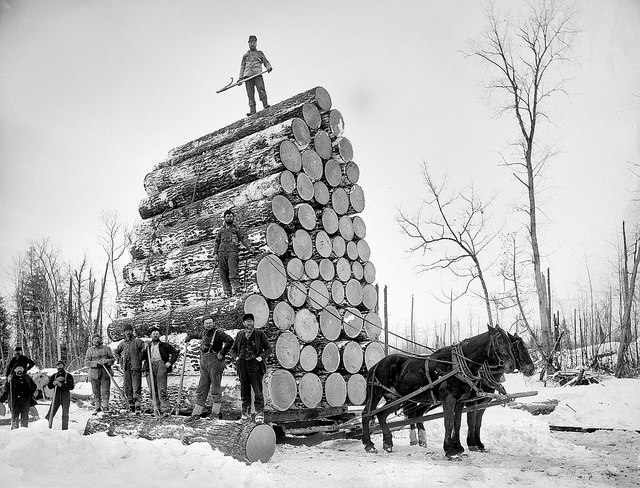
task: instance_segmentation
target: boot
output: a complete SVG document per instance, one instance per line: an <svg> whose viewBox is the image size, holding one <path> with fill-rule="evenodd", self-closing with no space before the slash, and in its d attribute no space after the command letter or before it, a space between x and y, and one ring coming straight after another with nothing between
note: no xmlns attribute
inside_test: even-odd
<svg viewBox="0 0 640 488"><path fill-rule="evenodd" d="M255 103L249 105L250 109L249 113L247 113L247 116L250 116L256 113L256 107Z"/></svg>
<svg viewBox="0 0 640 488"><path fill-rule="evenodd" d="M264 421L264 416L263 412L257 412L255 418L255 423L260 424L262 424Z"/></svg>
<svg viewBox="0 0 640 488"><path fill-rule="evenodd" d="M211 415L211 420L216 421L220 419L221 407L221 403L214 403L212 404Z"/></svg>
<svg viewBox="0 0 640 488"><path fill-rule="evenodd" d="M190 417L185 420L185 423L189 423L190 424L195 422L201 418L201 415L203 411L203 407L199 405L195 404L194 408Z"/></svg>
<svg viewBox="0 0 640 488"><path fill-rule="evenodd" d="M265 98L263 101L262 99L263 108L266 109L270 107L270 106Z"/></svg>
<svg viewBox="0 0 640 488"><path fill-rule="evenodd" d="M132 402L131 404L130 402L129 407L131 413L135 413L136 409L135 405Z"/></svg>

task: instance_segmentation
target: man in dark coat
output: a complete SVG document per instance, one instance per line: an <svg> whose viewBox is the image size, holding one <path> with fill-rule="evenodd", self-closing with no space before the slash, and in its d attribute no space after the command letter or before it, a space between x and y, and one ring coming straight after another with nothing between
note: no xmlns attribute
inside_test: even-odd
<svg viewBox="0 0 640 488"><path fill-rule="evenodd" d="M263 331L254 328L254 314L248 313L243 316L244 331L238 332L231 350L231 355L237 358L237 370L241 388L242 410L241 420L247 420L251 412L251 392L253 389L254 399L254 405L256 413L255 419L256 423L262 423L264 419L263 377L266 372L265 360L271 353L271 348L266 335Z"/></svg>
<svg viewBox="0 0 640 488"><path fill-rule="evenodd" d="M65 363L61 360L56 363L57 372L49 377L48 387L54 389L55 393L50 410L46 417L47 420L53 419L55 416L59 407L62 406L62 430L68 430L69 416L69 411L71 399L70 391L74 389L74 379L72 375L65 370Z"/></svg>
<svg viewBox="0 0 640 488"><path fill-rule="evenodd" d="M0 399L0 403L6 403L8 400L12 415L11 430L21 427L28 427L29 413L30 406L37 404L33 397L37 387L33 380L26 372L24 366L18 363L14 368L10 378L5 384Z"/></svg>
<svg viewBox="0 0 640 488"><path fill-rule="evenodd" d="M17 364L24 366L23 367L26 374L34 365L35 367L35 362L25 355L23 353L21 346L15 346L15 354L8 364L6 371L6 375L7 379Z"/></svg>
<svg viewBox="0 0 640 488"><path fill-rule="evenodd" d="M269 73L273 68L262 51L257 50L257 37L254 35L250 35L248 41L249 49L242 57L238 84L242 83L242 80L261 73L263 63ZM246 114L249 116L256 113L255 89L257 89L259 97L265 109L269 107L263 76L261 75L244 82L249 102L250 111Z"/></svg>
<svg viewBox="0 0 640 488"><path fill-rule="evenodd" d="M233 339L223 330L214 326L213 316L206 316L203 321L204 330L201 335L187 335L186 342L201 337L200 379L196 392L196 399L193 411L187 422L192 422L200 418L210 389L212 396L212 419L216 420L219 416L222 403L222 394L221 381L225 366L225 356L233 344Z"/></svg>
<svg viewBox="0 0 640 488"><path fill-rule="evenodd" d="M129 407L131 412L139 413L141 406L141 374L145 343L142 339L133 337L133 327L129 324L124 326L124 333L125 337L118 345L114 353L115 357L121 364L123 372L124 382L124 391L127 397Z"/></svg>
<svg viewBox="0 0 640 488"><path fill-rule="evenodd" d="M167 388L167 375L171 370L179 355L179 351L170 343L160 341L160 331L157 327L151 330L151 341L146 343L146 347L142 365L143 371L148 371L149 367L149 356L151 360L151 369L153 376L153 387L155 391L155 398L156 404L164 416L170 416L170 406ZM148 376L149 387L151 388L151 378Z"/></svg>
<svg viewBox="0 0 640 488"><path fill-rule="evenodd" d="M235 215L231 209L227 209L224 213L225 224L218 231L214 240L214 265L219 263L219 271L224 290L226 295L230 296L240 290L240 281L238 275L238 265L239 245L241 241L247 250L251 250L251 245L245 235L244 231L234 223Z"/></svg>

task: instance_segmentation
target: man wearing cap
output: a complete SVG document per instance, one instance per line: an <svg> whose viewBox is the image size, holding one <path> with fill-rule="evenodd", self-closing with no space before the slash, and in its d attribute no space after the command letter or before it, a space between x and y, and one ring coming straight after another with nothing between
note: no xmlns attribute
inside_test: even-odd
<svg viewBox="0 0 640 488"><path fill-rule="evenodd" d="M151 370L153 374L153 387L155 390L155 400L161 411L164 416L170 416L170 406L167 388L167 374L172 371L172 366L178 358L179 352L171 343L160 341L160 331L157 327L151 330L151 341L146 343L146 352L143 357L142 370L148 371L148 359L150 356ZM149 382L152 380L148 377ZM151 383L149 385L151 389Z"/></svg>
<svg viewBox="0 0 640 488"><path fill-rule="evenodd" d="M132 325L126 324L123 330L125 338L119 343L115 351L115 356L122 366L124 378L124 391L127 397L130 411L138 413L141 411L141 379L142 363L145 344L143 340L139 338L134 338Z"/></svg>
<svg viewBox="0 0 640 488"><path fill-rule="evenodd" d="M14 369L17 364L23 366L25 372L28 372L34 365L35 367L35 362L25 355L23 353L22 346L16 346L14 352L15 350L15 355L10 361L7 367L6 372L6 378L8 379L10 374Z"/></svg>
<svg viewBox="0 0 640 488"><path fill-rule="evenodd" d="M200 336L189 334L186 339L187 342L193 339L201 338L200 378L196 393L196 399L193 411L187 422L193 422L201 417L210 388L213 402L211 411L213 421L218 418L221 410L222 398L221 380L225 366L225 356L233 344L233 339L223 330L214 326L213 317L209 315L203 318L204 330Z"/></svg>
<svg viewBox="0 0 640 488"><path fill-rule="evenodd" d="M8 380L3 387L2 393L0 396L0 404L9 401L12 417L11 430L21 427L28 427L29 413L30 407L36 404L33 395L38 387L31 377L27 374L23 364L16 364Z"/></svg>
<svg viewBox="0 0 640 488"><path fill-rule="evenodd" d="M92 338L92 344L87 350L85 357L85 366L89 367L89 371L88 378L91 382L94 399L95 414L104 411L108 411L109 405L110 391L111 367L115 362L115 358L110 347L102 344L102 336L99 334L94 334Z"/></svg>
<svg viewBox="0 0 640 488"><path fill-rule="evenodd" d="M52 401L52 405L46 417L48 421L54 418L59 407L62 406L62 430L68 430L69 416L69 412L71 397L70 393L74 388L74 380L72 375L65 370L65 363L60 359L56 364L57 372L50 376L48 387L55 390L55 395Z"/></svg>
<svg viewBox="0 0 640 488"><path fill-rule="evenodd" d="M219 228L214 239L214 265L219 264L219 268L220 276L225 294L229 297L240 290L240 281L238 275L239 245L241 241L247 250L251 250L251 244L246 237L244 231L234 223L235 217L233 210L228 209L223 213L224 221L224 225Z"/></svg>
<svg viewBox="0 0 640 488"><path fill-rule="evenodd" d="M271 353L271 348L266 335L263 331L255 329L254 318L253 314L247 312L243 317L244 330L237 333L230 352L232 356L237 358L237 368L241 391L242 409L242 415L241 420L247 420L251 412L251 393L253 389L254 405L256 413L255 419L256 423L262 423L264 419L263 377L266 372L266 366L265 361Z"/></svg>
<svg viewBox="0 0 640 488"><path fill-rule="evenodd" d="M271 72L273 68L262 51L257 50L257 36L251 35L248 40L249 50L243 55L238 80L238 84L242 83L244 79L261 73L263 63L268 72ZM257 89L260 101L265 109L269 107L263 77L261 75L246 81L244 81L248 97L250 110L247 114L249 116L256 113L255 90Z"/></svg>

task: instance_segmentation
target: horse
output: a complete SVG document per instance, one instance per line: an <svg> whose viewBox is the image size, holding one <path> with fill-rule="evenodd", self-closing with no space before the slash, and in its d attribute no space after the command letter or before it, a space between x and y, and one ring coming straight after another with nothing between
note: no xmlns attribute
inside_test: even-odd
<svg viewBox="0 0 640 488"><path fill-rule="evenodd" d="M522 338L516 335L508 334L516 362L516 369L521 372L524 376L529 377L533 375L535 371L535 366L527 349ZM482 424L482 419L486 409L480 409L467 412L467 423L468 429L466 443L470 451L485 451L485 447L480 438L480 432ZM500 376L496 375L492 375L492 382L485 383L481 386L482 391L488 393L492 393L499 388L494 388L491 383L499 381ZM478 405L489 402L491 399L482 399L472 403L467 403L467 406Z"/></svg>
<svg viewBox="0 0 640 488"><path fill-rule="evenodd" d="M516 362L516 369L528 377L534 375L535 367L522 338L517 335L513 335L507 332ZM478 409L467 412L467 423L468 427L467 440L467 445L470 451L485 451L485 447L480 438L480 432L484 413L486 409ZM502 373L491 374L481 370L479 375L484 378L479 388L484 392L490 394L501 389L499 382ZM410 425L410 445L418 444L422 447L427 447L425 428L421 421ZM426 410L423 405L416 405L408 408L405 414L408 418L414 418L422 416ZM473 402L465 401L465 406L475 406L492 401L488 398ZM506 394L503 388L499 393Z"/></svg>
<svg viewBox="0 0 640 488"><path fill-rule="evenodd" d="M443 404L445 432L443 447L447 458L453 458L465 451L459 440L459 434L463 403L459 400L468 399L475 390L479 391L475 383L482 379L477 376L481 366L486 362L494 373L511 373L515 368L516 363L508 336L499 326L495 327L488 326L487 332L464 340L457 345L441 348L425 359L406 356L401 354L392 354L380 360L367 374L367 390L364 411L362 417L362 441L367 452L377 452L370 436L370 417L376 414L383 433L383 449L390 453L393 449L392 434L385 421L395 405L407 412L411 418L415 418L427 410ZM409 410L410 401L420 404L418 409ZM376 408L382 398L385 398L387 407Z"/></svg>

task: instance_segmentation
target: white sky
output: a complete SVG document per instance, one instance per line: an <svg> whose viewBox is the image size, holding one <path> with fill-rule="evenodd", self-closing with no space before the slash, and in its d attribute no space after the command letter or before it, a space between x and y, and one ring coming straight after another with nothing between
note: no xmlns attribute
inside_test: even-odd
<svg viewBox="0 0 640 488"><path fill-rule="evenodd" d="M453 286L437 275L413 275L416 259L409 260L404 250L409 246L395 221L396 209L416 210L424 190L419 167L424 158L436 174L447 172L457 185L472 181L483 196L502 189L493 212L496 223L515 221L510 209L519 191L509 171L499 166L498 154L512 138L514 125L509 117L497 119L482 87L484 67L460 54L466 38L476 38L483 28L483 2L477 1L263 1L246 2L198 1L70 1L0 0L0 267L6 270L27 241L49 236L68 260L79 261L85 249L94 260L96 270L103 268L95 237L100 211L116 209L123 220L136 221L138 202L144 197L143 178L170 149L236 121L246 113L246 94L241 87L217 95L215 91L236 77L249 34L253 34L275 69L265 79L271 105L318 85L325 87L345 119L345 135L352 141L367 202L363 215L380 286L389 285L390 323L408 324L412 294L416 294L416 323L421 324L448 321L448 307L432 300L430 292ZM557 302L573 296L585 281L585 254L595 283L601 287L616 279L608 264L614 257L613 242L624 218L633 218L629 202L639 183L629 170L629 162L639 163L640 69L640 4L633 0L580 1L576 27L582 32L575 55L580 64L569 69L571 98L559 98L553 108L556 126L544 130L562 151L546 172L545 213L547 218L540 243L550 265ZM468 324L470 309L462 305L454 311L461 323ZM0 281L0 294L10 293L5 275ZM487 318L479 311L472 320L482 325ZM524 4L502 1L498 5Z"/></svg>

